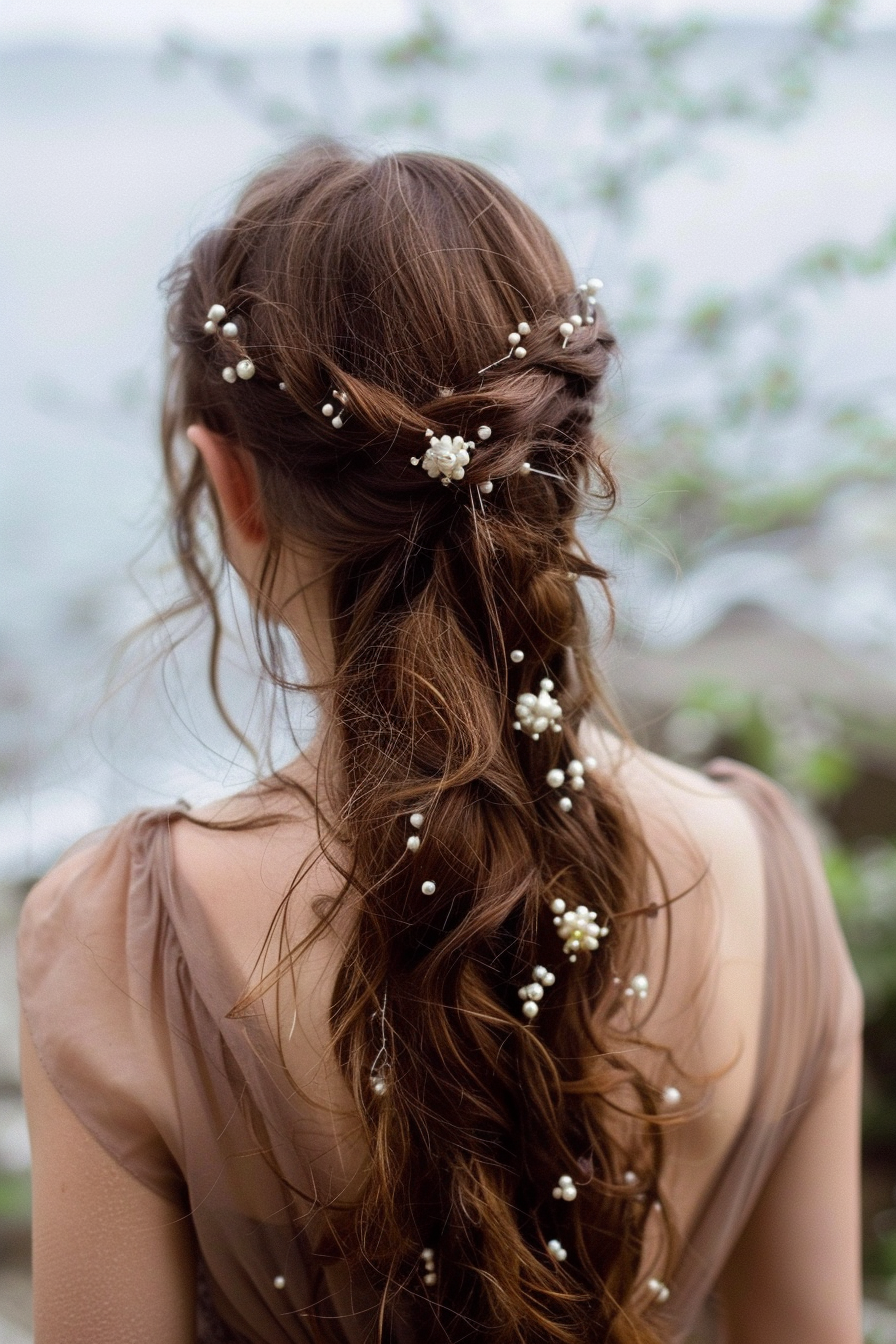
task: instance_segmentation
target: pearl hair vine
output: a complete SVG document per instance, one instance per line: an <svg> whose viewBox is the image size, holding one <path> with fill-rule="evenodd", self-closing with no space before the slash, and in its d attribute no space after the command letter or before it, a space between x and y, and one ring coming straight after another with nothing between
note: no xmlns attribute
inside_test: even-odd
<svg viewBox="0 0 896 1344"><path fill-rule="evenodd" d="M561 732L562 707L557 699L550 694L554 689L554 682L548 678L543 678L540 683L539 693L525 692L519 696L515 706L514 730L523 732L534 741L539 740L541 734L546 731Z"/></svg>
<svg viewBox="0 0 896 1344"><path fill-rule="evenodd" d="M322 415L330 420L332 427L338 430L344 425L343 409L348 405L348 398L346 394L333 388L332 394L333 400L341 404L338 412L332 402L326 402L321 409Z"/></svg>
<svg viewBox="0 0 896 1344"><path fill-rule="evenodd" d="M234 366L229 365L222 368L222 379L231 384L236 383L238 379L245 380L251 379L256 373L255 365L238 344L239 328L232 320L224 322L228 312L222 304L215 303L210 306L203 328L204 332L209 335L219 334L236 345L241 357Z"/></svg>
<svg viewBox="0 0 896 1344"><path fill-rule="evenodd" d="M460 435L451 436L447 433L438 437L432 429L426 429L425 436L430 442L423 457L412 457L410 461L412 466L421 466L431 479L441 479L444 486L464 478L465 470L470 461L470 455L477 445L474 440L466 440ZM477 431L477 437L483 443L491 437L491 427L482 424ZM486 494L491 492L492 482L488 481L481 488Z"/></svg>

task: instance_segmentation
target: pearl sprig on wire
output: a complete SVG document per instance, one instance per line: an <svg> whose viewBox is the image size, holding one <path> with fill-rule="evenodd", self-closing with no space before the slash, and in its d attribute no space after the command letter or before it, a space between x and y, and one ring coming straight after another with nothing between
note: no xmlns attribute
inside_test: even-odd
<svg viewBox="0 0 896 1344"><path fill-rule="evenodd" d="M547 1244L547 1249L552 1258L561 1263L567 1259L567 1252L558 1239L550 1239Z"/></svg>
<svg viewBox="0 0 896 1344"><path fill-rule="evenodd" d="M442 484L447 487L452 480L458 481L464 478L466 466L470 463L470 454L475 446L474 441L466 441L460 436L451 436L447 434L437 437L432 430L427 430L426 435L431 441L423 457L413 457L409 460L413 466L422 466L423 470L433 479L442 478Z"/></svg>
<svg viewBox="0 0 896 1344"><path fill-rule="evenodd" d="M571 962L576 962L576 954L580 951L597 951L600 939L608 936L609 928L601 925L597 913L582 905L570 910L563 899L558 897L553 900L550 907L554 915L553 922L557 930L557 935L564 942L563 950Z"/></svg>
<svg viewBox="0 0 896 1344"><path fill-rule="evenodd" d="M562 1200L566 1202L573 1202L577 1197L578 1192L574 1180L568 1175L561 1175L558 1180L558 1184L553 1188L552 1193L553 1198L557 1200Z"/></svg>
<svg viewBox="0 0 896 1344"><path fill-rule="evenodd" d="M579 313L575 313L559 324L559 332L563 339L562 349L565 349L571 336L574 334L575 330L582 327L584 320Z"/></svg>
<svg viewBox="0 0 896 1344"><path fill-rule="evenodd" d="M326 402L321 409L323 416L329 419L334 429L340 429L344 423L344 419L341 411L346 407L348 399L346 394L333 388L332 395L333 399L341 404L339 411L331 402Z"/></svg>
<svg viewBox="0 0 896 1344"><path fill-rule="evenodd" d="M225 307L219 303L214 303L210 308L203 328L206 334L212 335L220 332L226 339L236 342L239 332L237 325L233 321L223 322L227 315ZM254 363L245 355L233 366L227 366L222 369L222 378L233 385L238 379L249 380L255 375L256 369Z"/></svg>
<svg viewBox="0 0 896 1344"><path fill-rule="evenodd" d="M548 730L559 733L561 729L562 708L558 700L551 695L555 684L548 678L543 678L540 683L539 695L529 692L522 693L516 702L514 729L523 732L537 742L542 733Z"/></svg>
<svg viewBox="0 0 896 1344"><path fill-rule="evenodd" d="M437 1282L437 1273L435 1269L435 1252L430 1248L424 1248L421 1252L420 1258L422 1262L423 1281L426 1286L434 1286Z"/></svg>
<svg viewBox="0 0 896 1344"><path fill-rule="evenodd" d="M624 991L625 997L631 998L636 997L642 1000L647 999L649 988L649 984L647 976L642 973L633 976L629 984Z"/></svg>
<svg viewBox="0 0 896 1344"><path fill-rule="evenodd" d="M584 777L586 770L594 769L597 763L595 757L587 756L583 762L576 759L571 760L567 766L565 774L562 768L556 767L549 770L546 776L546 781L551 788L558 789L568 782L568 786L575 791L581 791L584 787L585 782ZM559 801L559 806L562 811L567 812L572 811L573 801L568 796L562 796Z"/></svg>
<svg viewBox="0 0 896 1344"><path fill-rule="evenodd" d="M526 357L527 351L522 344L522 339L530 334L531 330L530 324L524 320L517 324L517 329L509 333L507 338L510 348L506 354L491 364L477 371L481 374L512 357L519 359Z"/></svg>
<svg viewBox="0 0 896 1344"><path fill-rule="evenodd" d="M545 988L549 988L555 984L556 980L555 974L542 965L536 965L533 970L533 979L531 983L521 987L518 991L518 996L522 1001L522 1013L531 1022L538 1014L540 1001L542 1000Z"/></svg>

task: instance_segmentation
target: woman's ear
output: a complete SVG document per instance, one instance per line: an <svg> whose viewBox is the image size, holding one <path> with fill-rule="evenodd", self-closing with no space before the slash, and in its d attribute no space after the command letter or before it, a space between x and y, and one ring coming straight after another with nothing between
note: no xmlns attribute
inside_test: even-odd
<svg viewBox="0 0 896 1344"><path fill-rule="evenodd" d="M234 531L242 542L252 545L264 543L267 539L267 532L264 524L256 466L252 455L225 437L198 423L187 428L186 435L201 456L218 499L225 526Z"/></svg>

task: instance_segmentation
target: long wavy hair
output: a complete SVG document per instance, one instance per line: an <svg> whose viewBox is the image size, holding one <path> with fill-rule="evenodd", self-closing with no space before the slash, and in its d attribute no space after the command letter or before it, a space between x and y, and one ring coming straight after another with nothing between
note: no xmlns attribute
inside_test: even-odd
<svg viewBox="0 0 896 1344"><path fill-rule="evenodd" d="M338 786L321 833L355 915L329 1009L333 1050L361 1115L370 1154L363 1191L339 1226L340 1252L380 1286L384 1311L412 1311L424 1338L647 1344L660 1338L642 1255L663 1162L660 1090L639 1069L621 1021L645 904L647 860L634 822L609 778L589 769L568 810L546 775L580 756L579 727L603 706L578 580L607 584L574 531L583 507L609 508L616 490L593 420L614 342L600 310L564 344L558 323L588 311L561 250L539 217L483 169L448 157L408 152L365 161L335 145L318 145L290 155L252 181L228 222L203 237L174 277L170 322L173 351L164 433L176 548L195 601L211 610L217 648L216 561L201 543L212 495L201 459L182 439L185 426L198 421L249 451L257 467L269 547L255 608L267 673L290 692L295 688L278 662L268 595L290 540L314 547L327 571L335 665L321 693L327 709L326 747ZM464 479L443 488L410 460L424 454L426 429L476 441ZM609 932L598 950L567 960L554 922L559 901L591 909ZM514 703L546 677L562 707L562 731L534 738L514 729ZM555 977L534 1019L523 1016L519 994L540 965ZM529 323L525 359L501 359L519 322ZM212 303L222 303L238 337L205 327ZM221 367L251 359L255 376L227 383ZM321 411L336 390L345 397L340 430ZM576 1199L553 1197L560 1173L572 1177ZM277 973L285 973L298 951L286 947Z"/></svg>

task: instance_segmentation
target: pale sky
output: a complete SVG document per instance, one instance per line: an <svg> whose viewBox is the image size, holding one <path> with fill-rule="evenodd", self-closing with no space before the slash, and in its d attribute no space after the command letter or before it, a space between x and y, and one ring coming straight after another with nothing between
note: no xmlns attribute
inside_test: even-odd
<svg viewBox="0 0 896 1344"><path fill-rule="evenodd" d="M155 43L162 32L188 31L222 42L295 42L340 36L352 39L382 38L407 30L417 9L412 0L17 0L0 8L0 43L39 40L70 40L106 43ZM570 31L573 17L588 6L588 0L443 0L437 7L452 15L460 31L468 36L564 36ZM712 16L765 19L796 17L808 8L807 0L635 0L606 0L603 7L665 18L698 11ZM861 10L863 26L896 26L896 0L865 0Z"/></svg>

